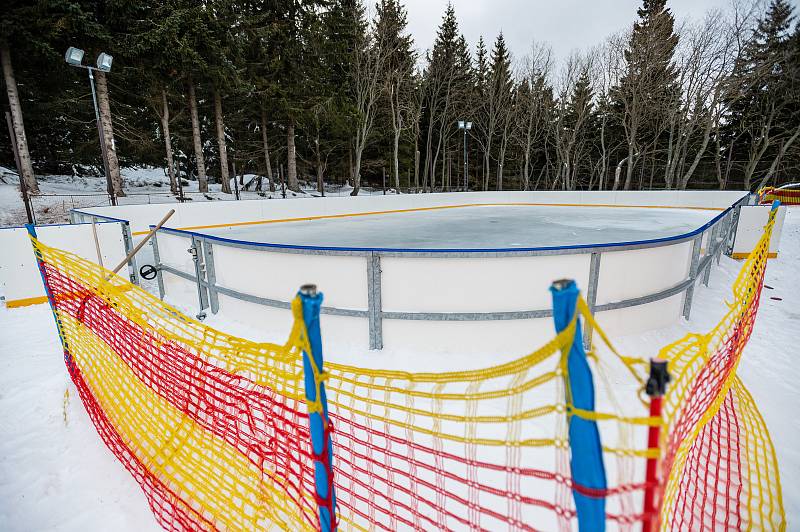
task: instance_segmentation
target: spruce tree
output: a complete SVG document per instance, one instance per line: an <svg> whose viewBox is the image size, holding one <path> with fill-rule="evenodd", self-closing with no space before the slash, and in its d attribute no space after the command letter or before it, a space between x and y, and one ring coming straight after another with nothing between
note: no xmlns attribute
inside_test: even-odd
<svg viewBox="0 0 800 532"><path fill-rule="evenodd" d="M642 7L637 10L639 19L634 23L628 45L624 53L626 70L618 85L612 89L612 97L621 117L626 136L627 147L625 189L631 189L634 166L644 151L656 149L666 124L668 110L680 93L677 81L678 73L674 63L674 56L679 37L674 33L674 19L664 0L643 0Z"/></svg>

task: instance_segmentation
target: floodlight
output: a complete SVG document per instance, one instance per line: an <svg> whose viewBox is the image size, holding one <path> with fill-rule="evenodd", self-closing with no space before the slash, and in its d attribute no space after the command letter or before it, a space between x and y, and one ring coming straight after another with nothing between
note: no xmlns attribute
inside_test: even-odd
<svg viewBox="0 0 800 532"><path fill-rule="evenodd" d="M460 120L458 122L458 128L460 129L464 129L465 125L465 122Z"/></svg>
<svg viewBox="0 0 800 532"><path fill-rule="evenodd" d="M466 122L466 124L465 126L467 130L471 130L472 126L472 122Z"/></svg>
<svg viewBox="0 0 800 532"><path fill-rule="evenodd" d="M110 72L113 59L111 55L101 52L97 59L97 69L106 72Z"/></svg>
<svg viewBox="0 0 800 532"><path fill-rule="evenodd" d="M85 52L81 49L74 47L69 47L65 54L65 61L69 64L75 66L80 66Z"/></svg>

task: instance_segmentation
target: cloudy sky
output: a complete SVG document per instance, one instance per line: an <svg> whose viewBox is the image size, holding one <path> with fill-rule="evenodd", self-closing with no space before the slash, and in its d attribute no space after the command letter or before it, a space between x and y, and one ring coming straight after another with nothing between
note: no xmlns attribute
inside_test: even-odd
<svg viewBox="0 0 800 532"><path fill-rule="evenodd" d="M637 8L641 5L641 0L453 0L460 27L473 50L479 36L483 35L489 48L501 29L515 57L519 57L528 53L532 40L549 42L553 48L556 58L561 59L568 56L572 50L588 48L603 41L607 35L625 28L635 20ZM417 48L421 51L431 47L448 0L404 0L408 11L409 29L414 37ZM678 20L687 17L702 18L708 10L728 6L728 0L669 0L668 5Z"/></svg>

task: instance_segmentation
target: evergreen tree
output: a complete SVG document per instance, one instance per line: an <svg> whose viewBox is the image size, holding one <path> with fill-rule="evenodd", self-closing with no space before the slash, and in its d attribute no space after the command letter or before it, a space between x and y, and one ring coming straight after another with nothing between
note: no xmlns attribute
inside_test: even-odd
<svg viewBox="0 0 800 532"><path fill-rule="evenodd" d="M637 12L639 19L633 26L627 49L624 53L626 70L617 87L612 90L612 97L620 115L626 138L627 146L625 189L631 189L635 163L644 151L657 147L667 121L668 110L680 95L677 80L678 73L673 60L679 37L674 32L674 19L664 0L644 0Z"/></svg>
<svg viewBox="0 0 800 532"><path fill-rule="evenodd" d="M773 0L764 15L758 22L731 77L734 88L730 93L733 100L722 133L733 159L742 161L743 186L749 189L753 178L760 166L765 172L764 182L771 178L777 164L797 138L799 121L797 100L800 76L794 43L790 31L794 15L792 6L784 0ZM771 161L768 168L762 161Z"/></svg>

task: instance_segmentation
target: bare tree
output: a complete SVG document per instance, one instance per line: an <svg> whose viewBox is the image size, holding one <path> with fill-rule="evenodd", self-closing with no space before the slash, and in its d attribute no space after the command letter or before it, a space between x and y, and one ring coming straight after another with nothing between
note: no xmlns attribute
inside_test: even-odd
<svg viewBox="0 0 800 532"><path fill-rule="evenodd" d="M580 168L580 161L587 157L586 148L590 141L586 125L592 116L593 106L589 75L592 63L592 55L585 56L575 53L568 58L562 71L558 96L552 128L552 135L555 144L558 170L556 183L564 190L573 190L577 189L578 172Z"/></svg>
<svg viewBox="0 0 800 532"><path fill-rule="evenodd" d="M550 104L552 97L552 92L548 82L552 67L552 49L547 45L533 42L530 54L524 58L516 106L517 111L516 116L517 120L514 132L514 137L521 152L523 189L528 190L530 186L531 172L531 160L535 147L543 142L547 136Z"/></svg>
<svg viewBox="0 0 800 532"><path fill-rule="evenodd" d="M378 39L370 29L357 39L353 52L352 68L350 74L351 89L353 94L356 113L356 129L353 144L354 159L353 166L353 188L352 195L358 195L361 184L361 169L363 152L371 136L383 84L382 76L388 51L385 43Z"/></svg>

